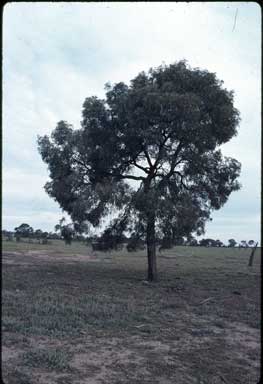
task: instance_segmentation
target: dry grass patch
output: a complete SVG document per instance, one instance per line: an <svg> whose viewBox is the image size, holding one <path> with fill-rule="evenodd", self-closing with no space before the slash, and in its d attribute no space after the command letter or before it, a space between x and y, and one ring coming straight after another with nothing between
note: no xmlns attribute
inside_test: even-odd
<svg viewBox="0 0 263 384"><path fill-rule="evenodd" d="M221 384L225 382L233 384L256 383L259 376L260 348L260 256L258 250L253 268L247 267L249 253L245 250L188 248L182 247L167 252L169 259L159 258L159 283L145 284L146 258L143 253L129 254L119 252L111 255L111 263L104 263L102 254L97 255L103 262L91 263L84 260L68 261L74 258L68 252L50 253L48 258L40 260L37 253L10 254L4 254L3 268L2 315L3 337L3 376L7 384L32 384L38 382L51 384L166 384ZM73 248L73 254L83 255L80 251Z"/></svg>

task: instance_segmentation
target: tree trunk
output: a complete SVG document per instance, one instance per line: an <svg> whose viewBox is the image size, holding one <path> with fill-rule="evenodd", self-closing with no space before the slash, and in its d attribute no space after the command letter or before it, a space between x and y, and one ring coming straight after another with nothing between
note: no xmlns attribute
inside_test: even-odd
<svg viewBox="0 0 263 384"><path fill-rule="evenodd" d="M155 229L155 217L154 213L150 213L148 217L147 226L147 246L148 266L148 281L157 281L157 273L156 254L156 250Z"/></svg>
<svg viewBox="0 0 263 384"><path fill-rule="evenodd" d="M253 264L254 255L257 248L258 243L256 243L256 244L253 248L251 253L249 261L248 266L252 266Z"/></svg>

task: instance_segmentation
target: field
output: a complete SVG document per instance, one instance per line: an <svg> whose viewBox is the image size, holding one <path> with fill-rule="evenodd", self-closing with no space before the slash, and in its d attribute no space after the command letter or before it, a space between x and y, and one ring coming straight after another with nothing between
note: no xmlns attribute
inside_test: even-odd
<svg viewBox="0 0 263 384"><path fill-rule="evenodd" d="M2 271L2 377L6 384L179 384L254 384L258 382L260 373L260 268L261 249L257 249L253 267L247 267L250 250L242 249L187 247L177 247L158 256L159 279L157 283L149 284L145 281L146 271L146 260L145 251L129 254L125 251L110 253L93 252L87 246L75 243L68 247L59 241L54 241L49 245L3 242Z"/></svg>

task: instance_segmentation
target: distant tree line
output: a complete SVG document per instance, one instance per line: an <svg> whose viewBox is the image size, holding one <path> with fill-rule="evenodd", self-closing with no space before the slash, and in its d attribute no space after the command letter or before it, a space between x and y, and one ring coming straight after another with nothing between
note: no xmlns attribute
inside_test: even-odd
<svg viewBox="0 0 263 384"><path fill-rule="evenodd" d="M54 232L49 232L38 229L34 230L29 224L23 223L17 227L12 231L2 230L2 238L7 241L28 242L36 242L40 244L47 244L52 240L64 240L66 245L70 245L74 241L81 241L88 245L92 245L93 250L107 251L116 250L121 250L125 244L128 252L133 252L144 249L146 245L145 239L134 232L129 236L124 235L120 228L116 227L115 230L106 231L105 230L101 236L96 235L90 236L87 235L88 229L84 227L80 228L73 223L67 224L65 222L65 218L62 218L54 228ZM229 239L227 245L218 239L204 238L198 241L197 239L192 236L186 237L176 236L172 239L167 237L159 238L156 241L159 246L159 251L171 248L175 246L190 246L244 248L254 247L256 243L254 240L242 240L238 243L235 239Z"/></svg>
<svg viewBox="0 0 263 384"><path fill-rule="evenodd" d="M253 240L248 240L250 241L242 240L238 243L235 239L229 239L227 245L223 244L220 240L207 239L203 239L199 241L199 245L201 246L212 247L227 247L233 248L235 247L242 248L255 247L253 246L257 243Z"/></svg>
<svg viewBox="0 0 263 384"><path fill-rule="evenodd" d="M29 243L36 242L40 244L48 244L52 240L64 240L68 245L73 240L85 241L85 237L77 233L66 228L66 226L62 226L59 228L55 225L55 232L49 232L38 229L34 230L28 223L23 223L17 227L12 231L2 230L2 239L5 239L7 241L28 242Z"/></svg>

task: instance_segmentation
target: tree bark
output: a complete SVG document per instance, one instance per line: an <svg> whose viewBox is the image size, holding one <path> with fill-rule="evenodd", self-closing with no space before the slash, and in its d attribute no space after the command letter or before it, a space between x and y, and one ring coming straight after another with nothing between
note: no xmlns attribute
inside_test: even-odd
<svg viewBox="0 0 263 384"><path fill-rule="evenodd" d="M147 247L148 267L148 281L157 281L157 271L156 254L156 250L155 229L155 217L154 213L152 213L148 215L147 226Z"/></svg>

